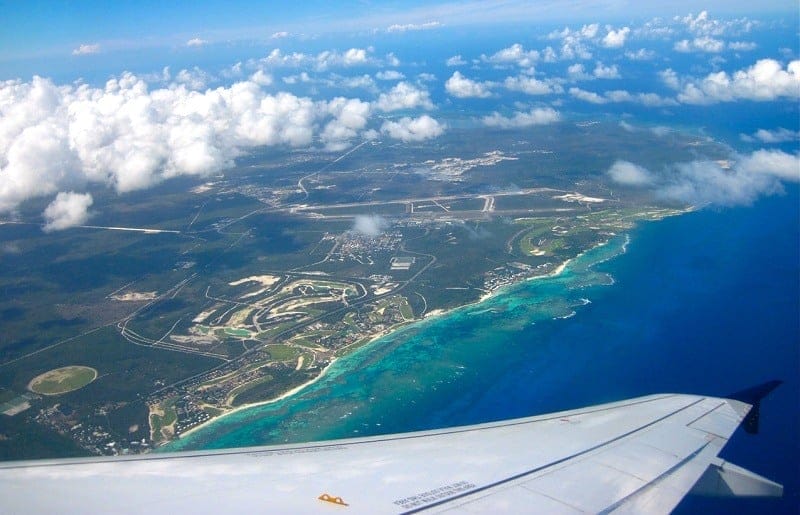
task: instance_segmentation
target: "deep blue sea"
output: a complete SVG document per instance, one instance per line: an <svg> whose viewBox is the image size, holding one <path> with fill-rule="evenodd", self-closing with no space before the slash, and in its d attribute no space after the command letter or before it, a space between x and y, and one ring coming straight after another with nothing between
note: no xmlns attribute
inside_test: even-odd
<svg viewBox="0 0 800 515"><path fill-rule="evenodd" d="M688 497L678 508L678 513L797 513L800 500L800 195L796 186L790 186L785 195L764 198L752 206L700 211L645 224L574 260L561 275L517 285L485 301L406 328L338 361L324 378L289 399L231 415L171 445L167 450L228 447L303 441L435 428L538 414L660 392L679 392L724 395L774 378L786 381L763 403L760 435L752 436L738 430L723 452L722 457L786 485L784 500L725 500Z"/></svg>

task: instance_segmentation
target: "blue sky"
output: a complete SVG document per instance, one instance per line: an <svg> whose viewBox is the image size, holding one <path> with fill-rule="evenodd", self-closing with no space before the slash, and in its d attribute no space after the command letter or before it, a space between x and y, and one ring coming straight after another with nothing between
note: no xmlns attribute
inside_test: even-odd
<svg viewBox="0 0 800 515"><path fill-rule="evenodd" d="M554 22L587 21L592 18L614 21L682 12L697 12L701 10L696 2L682 0L653 3L628 0L547 0L543 1L505 0L453 2L419 1L336 1L308 0L301 2L272 2L237 0L195 2L180 0L166 2L149 0L91 1L44 1L40 0L4 1L0 2L4 28L0 33L0 62L33 57L55 57L68 55L81 45L97 45L106 52L156 47L169 48L194 37L217 43L232 41L265 41L275 32L286 31L314 36L340 32L354 33L388 27L394 24L418 24L436 22L451 26L505 22ZM716 0L705 2L701 7L718 15L742 14L752 9L751 4ZM778 12L798 14L796 2L789 0L767 0L759 2L757 12L762 15Z"/></svg>

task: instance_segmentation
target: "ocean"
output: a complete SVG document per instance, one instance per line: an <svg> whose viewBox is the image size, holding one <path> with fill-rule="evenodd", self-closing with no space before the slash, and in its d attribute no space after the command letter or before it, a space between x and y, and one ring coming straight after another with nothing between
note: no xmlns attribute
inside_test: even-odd
<svg viewBox="0 0 800 515"><path fill-rule="evenodd" d="M285 400L232 414L170 445L162 450L217 448L306 441L428 429L533 415L660 392L683 392L722 396L768 380L781 379L786 382L762 403L761 434L752 437L739 429L724 450L722 457L784 484L787 492L782 500L726 500L686 497L677 513L796 513L800 504L800 225L800 193L794 184L784 194L761 199L752 206L701 210L655 222L647 222L572 261L562 274L513 286L483 301L406 327L338 361L321 380Z"/></svg>

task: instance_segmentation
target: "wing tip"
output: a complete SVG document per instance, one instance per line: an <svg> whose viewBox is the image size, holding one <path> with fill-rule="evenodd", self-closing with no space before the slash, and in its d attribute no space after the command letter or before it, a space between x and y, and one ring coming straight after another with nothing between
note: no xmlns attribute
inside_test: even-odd
<svg viewBox="0 0 800 515"><path fill-rule="evenodd" d="M760 408L761 400L783 383L783 380L772 380L732 394L726 397L735 400L751 405L751 408L745 417L742 423L743 429L749 434L757 434L759 430Z"/></svg>

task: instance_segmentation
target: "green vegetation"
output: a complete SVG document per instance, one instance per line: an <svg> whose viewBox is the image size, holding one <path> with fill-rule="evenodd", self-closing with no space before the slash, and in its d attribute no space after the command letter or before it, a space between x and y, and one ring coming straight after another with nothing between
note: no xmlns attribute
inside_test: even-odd
<svg viewBox="0 0 800 515"><path fill-rule="evenodd" d="M312 150L247 155L245 165L220 177L210 189L188 193L201 183L196 178L171 179L146 195L131 194L118 198L92 220L95 225L174 228L182 233L150 235L118 231L82 230L43 233L38 226L0 224L0 238L21 250L4 255L0 275L0 319L5 337L0 342L0 396L24 391L34 375L45 374L35 388L52 395L32 400L32 413L53 412L53 417L0 417L0 432L11 439L0 443L0 459L27 456L15 446L30 445L30 455L104 452L92 432L108 433L104 441L131 448L144 434L129 432L131 426L150 427L156 439L163 440L162 429L220 414L229 398L238 405L273 398L315 377L330 358L347 354L369 342L376 333L398 327L420 314L473 302L486 291L555 269L561 263L646 219L655 220L678 212L661 207L643 191L609 187L606 169L619 158L656 170L666 161L725 158L729 150L711 143L696 144L694 136L657 136L643 130L635 139L615 124L577 128L568 123L520 130L452 129L433 144L372 146L306 181L308 198L298 198L296 180L329 163L329 155ZM474 158L496 149L519 159L467 170L456 180L425 175L423 162L447 157ZM353 233L353 215L380 214L387 223L378 236ZM256 284L231 288L230 282L266 274L281 277L281 282L254 296L241 297L262 288ZM103 371L61 379L45 375L68 362ZM39 220L45 200L23 208L22 219ZM590 204L556 198L574 192L608 201ZM392 257L415 257L409 270L391 270ZM155 291L156 299L124 301L114 297ZM25 434L35 434L49 451L28 443ZM64 446L58 431L74 439L75 447ZM90 428L83 436L70 428L79 424ZM68 416L53 409L60 401L67 406ZM198 325L191 320L211 311ZM148 417L147 405L159 408Z"/></svg>
<svg viewBox="0 0 800 515"><path fill-rule="evenodd" d="M240 337L249 337L251 334L251 332L245 329L240 329L227 327L224 329L224 333L231 336Z"/></svg>
<svg viewBox="0 0 800 515"><path fill-rule="evenodd" d="M275 345L269 345L265 347L265 349L273 360L278 361L285 361L295 359L300 353L300 351L293 347L287 345L277 344Z"/></svg>
<svg viewBox="0 0 800 515"><path fill-rule="evenodd" d="M97 370L90 367L82 366L68 366L49 371L36 377L29 383L28 388L35 393L46 395L58 395L73 391L82 388L92 382L97 378Z"/></svg>

